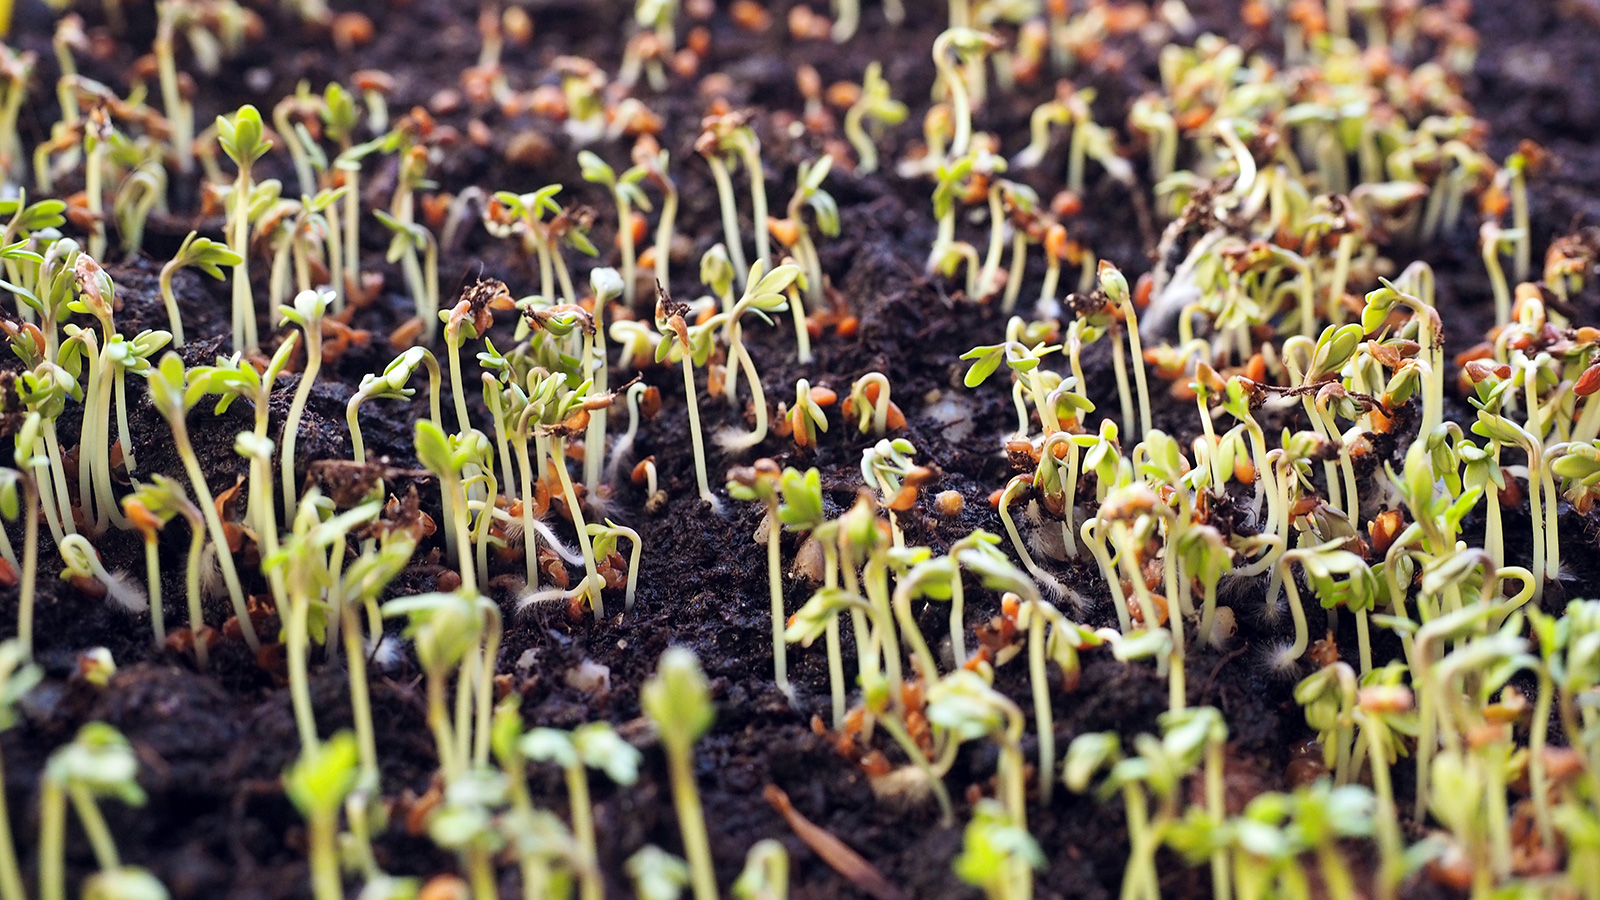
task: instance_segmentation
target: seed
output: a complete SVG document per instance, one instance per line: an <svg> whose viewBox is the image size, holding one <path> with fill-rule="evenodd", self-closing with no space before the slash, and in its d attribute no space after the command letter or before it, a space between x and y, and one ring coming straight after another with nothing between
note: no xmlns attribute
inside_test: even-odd
<svg viewBox="0 0 1600 900"><path fill-rule="evenodd" d="M964 498L960 492L952 489L940 492L935 498L934 506L938 513L947 518L954 518L960 515L964 507Z"/></svg>
<svg viewBox="0 0 1600 900"><path fill-rule="evenodd" d="M333 20L330 27L333 42L340 51L348 53L353 49L369 43L375 35L375 25L369 17L358 12L348 12L337 15Z"/></svg>
<svg viewBox="0 0 1600 900"><path fill-rule="evenodd" d="M763 5L755 0L737 0L731 8L730 13L732 19L736 26L745 31L753 33L765 32L771 25L771 17Z"/></svg>

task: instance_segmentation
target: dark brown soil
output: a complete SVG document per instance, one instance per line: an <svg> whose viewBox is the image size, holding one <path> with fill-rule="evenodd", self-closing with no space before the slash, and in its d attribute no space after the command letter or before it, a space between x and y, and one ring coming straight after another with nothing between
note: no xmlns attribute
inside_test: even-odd
<svg viewBox="0 0 1600 900"><path fill-rule="evenodd" d="M550 606L513 616L513 596L499 595L509 623L499 669L513 677L528 723L568 728L599 717L621 724L639 717L638 689L670 643L693 647L713 680L719 718L696 754L720 883L729 884L755 840L777 836L794 855L793 895L803 899L859 896L796 838L760 795L769 782L786 790L800 811L856 849L914 898L976 897L949 873L961 832L939 827L927 808L876 800L864 774L810 729L811 713L827 713L826 667L820 650L790 652L801 708L791 710L773 685L763 549L752 540L759 511L730 501L720 517L696 499L680 377L658 369L645 376L664 393L662 415L642 427L635 455L655 454L671 504L658 516L645 514L640 489L619 485L609 514L643 534L645 548L635 609L595 623ZM28 700L23 724L4 735L6 791L30 879L38 781L45 757L91 718L112 722L135 743L150 801L144 809L106 808L125 860L151 869L180 899L309 897L301 823L276 781L298 748L287 695L237 640L222 643L209 673L149 646L149 625L79 596L54 578L59 560L45 559L36 642L51 680ZM933 229L926 183L836 172L827 183L843 210L844 234L822 245L822 265L862 325L854 339L822 338L811 365L798 365L789 323L746 329L771 398L802 376L841 389L875 368L888 374L918 451L967 502L959 519L905 516L907 540L941 549L976 526L1001 531L986 498L1012 474L998 447L1014 415L1002 388L960 389L958 354L1002 334L1000 313L954 300L951 288L920 274ZM1596 4L1479 2L1482 55L1466 90L1491 127L1497 155L1528 137L1554 151L1559 163L1533 185L1536 247L1575 224L1600 220L1600 83L1584 75L1600 66ZM425 103L477 57L476 2L334 3L382 22L376 41L351 57L262 4L272 38L200 85L198 121L248 100L265 110L303 78L317 86L361 68L384 68L397 78L394 111ZM825 80L856 79L874 57L918 122L934 77L927 52L945 11L933 4L897 31L870 7L861 34L845 48L742 33L718 11L712 65L735 77L736 104L797 112L796 64L815 64ZM1190 703L1218 705L1230 723L1234 772L1257 790L1281 788L1290 756L1310 735L1290 694L1294 676L1269 673L1264 661L1289 627L1248 612L1261 587L1238 586L1241 630L1230 653L1192 652ZM442 188L529 189L561 181L565 200L611 205L579 176L565 139L546 122L467 109L439 119L463 131L474 114L493 128L493 148L459 144L433 174ZM1029 825L1052 862L1038 880L1039 897L1112 897L1125 861L1120 808L1058 790L1051 805L1030 808ZM349 458L342 408L358 379L394 356L384 336L410 312L397 271L381 262L386 238L374 225L364 232L365 265L388 274L389 293L354 322L375 337L322 372L300 433L301 459ZM1077 692L1053 696L1058 747L1086 730L1151 731L1167 696L1153 670L1088 653ZM640 784L623 791L595 782L601 856L612 896L627 896L621 863L644 843L680 847L660 753L649 747ZM434 766L416 665L405 656L373 679L385 793L425 791ZM532 5L538 31L530 48L508 48L506 62L518 87L532 85L556 54L583 54L614 70L625 4L553 0ZM661 114L683 197L678 229L695 240L693 259L721 237L713 187L691 147L704 106L685 84L649 102ZM1475 343L1493 312L1470 226L1434 245L1393 250L1395 259L1425 258L1437 268L1452 350ZM152 225L145 257L115 269L124 332L165 325L154 272L189 228L220 228L183 205ZM1132 275L1148 268L1147 248L1123 191L1100 179L1089 192L1083 237ZM852 502L865 438L834 419L834 427L809 458L773 437L760 450L781 463L822 468L831 513ZM194 365L228 350L225 287L187 274L177 280ZM444 290L483 274L532 291L527 265L478 228L442 258ZM215 491L246 471L231 446L252 415L242 402L221 418L202 405L188 423ZM1125 69L1083 73L1100 90L1099 119L1120 122L1126 101L1154 83L1154 54L1130 42ZM362 417L368 450L409 468L414 409L373 403ZM184 477L163 421L138 390L132 416L141 471ZM379 839L382 865L399 874L450 871L453 859L395 825ZM85 64L85 73L125 90L123 74L154 33L150 5L129 3L129 34L110 59ZM789 195L795 164L821 148L780 137L762 123L769 192L776 207ZM1049 87L994 101L978 122L1020 147L1028 112ZM314 678L319 727L325 734L350 724L342 671L327 665ZM1594 525L1571 513L1562 523L1579 595L1595 583ZM964 750L949 783L963 810L995 773L992 751ZM972 434L952 441L923 412L932 391L959 394L970 407ZM37 0L19 3L16 36L41 54L41 85L53 83L46 18ZM105 690L69 680L80 650L107 646L121 669ZM505 164L501 150L526 130L541 131L559 150L533 169ZM1090 604L1080 615L1095 626L1114 622L1097 575L1082 567L1061 574ZM187 535L174 528L163 543L169 623L176 616ZM98 547L108 567L143 576L137 539L112 533ZM569 686L563 674L585 660L610 668L610 692L595 697ZM1203 24L1254 47L1255 37L1237 34L1233 3L1191 2ZM1205 896L1206 874L1164 862L1167 896ZM1191 408L1159 396L1157 426L1188 437L1197 426ZM23 112L24 139L44 137L54 116L48 89ZM564 794L556 772L535 773L535 799L564 813ZM735 418L724 400L700 397L708 432ZM998 686L1024 699L1027 674L1015 663L998 671ZM74 829L68 851L75 879L92 865L87 845ZM972 586L969 626L995 614L995 600ZM433 589L428 572L414 569L395 586L399 594ZM377 203L386 203L393 167L363 182ZM676 292L694 296L694 263L674 265ZM16 595L0 594L0 637L14 628ZM296 381L282 380L272 407L275 434ZM417 479L424 505L439 517L437 486ZM944 610L926 609L923 630L942 635ZM887 159L917 130L909 125L889 139ZM807 596L803 584L786 581L791 611ZM1508 512L1507 534L1525 533L1525 513ZM611 247L612 228L599 216L595 244ZM63 443L76 443L75 414L63 417ZM231 615L224 600L207 608L213 625ZM512 320L501 317L495 342L508 346ZM1094 396L1113 396L1109 375L1099 375ZM1063 147L1038 172L1061 172ZM736 461L713 454L713 479ZM1578 299L1583 312L1596 311L1593 291ZM1041 193L1060 185L1038 174ZM789 2L772 3L778 24Z"/></svg>

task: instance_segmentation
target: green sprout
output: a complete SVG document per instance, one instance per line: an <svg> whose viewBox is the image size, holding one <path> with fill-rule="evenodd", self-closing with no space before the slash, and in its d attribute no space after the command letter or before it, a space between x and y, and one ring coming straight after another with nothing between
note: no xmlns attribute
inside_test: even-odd
<svg viewBox="0 0 1600 900"><path fill-rule="evenodd" d="M649 212L652 204L639 185L649 173L645 167L638 165L629 168L619 176L611 166L591 151L583 150L577 156L583 180L600 185L611 193L618 217L618 240L622 263L621 271L623 303L631 308L633 304L637 285L636 268L636 251L634 239L634 208Z"/></svg>
<svg viewBox="0 0 1600 900"><path fill-rule="evenodd" d="M804 217L805 210L809 207L815 218L817 231L827 237L837 237L840 232L840 223L837 201L821 187L832 167L832 156L824 156L814 162L801 162L796 177L796 189L787 206L787 218L781 222L769 220L763 224L796 257L805 276L797 282L804 288L806 299L814 308L821 307L825 298L825 281L816 247ZM790 305L795 327L799 362L805 364L813 360L804 304L793 301Z"/></svg>
<svg viewBox="0 0 1600 900"><path fill-rule="evenodd" d="M682 859L652 844L643 847L630 856L624 866L633 884L637 900L678 900L684 887L690 885L691 875L689 865Z"/></svg>
<svg viewBox="0 0 1600 900"><path fill-rule="evenodd" d="M185 342L182 318L180 310L172 288L172 279L178 270L191 267L198 269L215 279L220 280L224 277L221 267L234 267L243 263L237 253L225 245L197 236L197 232L191 231L171 258L161 268L159 280L160 293L165 303L174 347L181 348Z"/></svg>
<svg viewBox="0 0 1600 900"><path fill-rule="evenodd" d="M742 317L749 312L769 322L766 314L782 311L792 303L784 295L800 276L800 268L791 264L779 266L767 273L764 262L757 261L750 271L744 295L725 312L719 313L696 327L712 331L720 327L725 331L729 344L729 373L724 389L731 402L736 402L737 369L742 369L747 376L756 420L751 432L743 432L730 428L715 435L719 446L726 451L737 451L752 448L765 439L769 426L765 393L753 359L742 341Z"/></svg>
<svg viewBox="0 0 1600 900"><path fill-rule="evenodd" d="M43 671L28 661L29 647L19 639L12 639L0 644L0 731L9 730L17 724L18 717L17 704L43 677ZM26 894L21 875L3 793L0 791L0 897L4 900L25 900Z"/></svg>
<svg viewBox="0 0 1600 900"><path fill-rule="evenodd" d="M768 211L760 141L742 115L730 113L707 119L702 133L696 141L695 148L707 161L717 186L727 249L735 271L743 278L747 271L737 212L727 161L738 158L749 174L757 261L767 261L770 256L769 234L767 229Z"/></svg>
<svg viewBox="0 0 1600 900"><path fill-rule="evenodd" d="M705 454L701 432L697 389L694 377L694 367L708 362L712 349L712 329L703 325L689 326L686 320L690 312L689 305L673 301L663 285L657 284L656 329L662 336L655 355L657 363L663 361L675 350L680 354L700 498L715 510L721 505L710 487L706 471Z"/></svg>
<svg viewBox="0 0 1600 900"><path fill-rule="evenodd" d="M492 661L498 649L499 608L466 586L453 593L438 592L398 598L382 605L383 616L407 618L406 636L413 641L427 681L427 720L435 739L440 766L448 784L466 775L479 751L486 762L490 735L488 724L493 706L493 665L481 666L481 655ZM453 726L445 695L451 669L461 669L457 687L456 721ZM469 718L474 693L483 727L474 736ZM476 671L478 684L468 677Z"/></svg>
<svg viewBox="0 0 1600 900"><path fill-rule="evenodd" d="M946 158L953 160L966 156L971 139L972 97L962 67L982 66L986 55L1001 46L999 38L994 35L968 27L952 27L939 35L933 43L932 54L940 82L948 93L954 127L954 135Z"/></svg>
<svg viewBox="0 0 1600 900"><path fill-rule="evenodd" d="M147 796L136 780L139 763L132 747L120 732L104 722L90 722L81 728L73 741L52 753L46 763L41 791L38 854L39 889L41 900L66 900L65 877L65 837L69 799L93 850L98 868L103 871L118 870L122 864L112 835L96 800L108 796L131 806L143 806Z"/></svg>
<svg viewBox="0 0 1600 900"><path fill-rule="evenodd" d="M1031 870L1044 868L1047 861L1041 848L1025 826L1014 822L1001 803L987 798L975 806L972 819L964 829L962 849L953 862L954 873L964 882L981 889L988 900L1024 900L1031 895L1031 878L1023 877Z"/></svg>
<svg viewBox="0 0 1600 900"><path fill-rule="evenodd" d="M747 853L745 866L730 889L737 900L788 900L790 862L787 850L781 842L769 838L755 842Z"/></svg>
<svg viewBox="0 0 1600 900"><path fill-rule="evenodd" d="M668 759L670 782L686 856L689 863L695 900L715 900L718 896L703 813L695 782L692 747L712 725L715 714L706 677L692 651L679 647L671 647L661 656L656 674L645 683L640 694L640 706L655 726Z"/></svg>
<svg viewBox="0 0 1600 900"><path fill-rule="evenodd" d="M422 324L421 340L431 344L436 334L439 314L438 242L429 229L419 223L402 221L382 210L374 210L374 215L393 235L385 257L389 263L400 262L410 290L418 319ZM423 256L419 263L419 250Z"/></svg>
<svg viewBox="0 0 1600 900"><path fill-rule="evenodd" d="M130 522L142 535L145 549L149 603L156 647L162 646L166 639L163 616L160 569L159 531L173 518L181 515L189 526L191 537L186 574L187 608L198 662L203 670L207 663L206 642L200 634L203 624L200 581L201 553L205 534L202 513L189 499L181 484L158 473L123 499L123 509Z"/></svg>
<svg viewBox="0 0 1600 900"><path fill-rule="evenodd" d="M298 326L305 335L306 365L299 378L295 393L281 432L282 454L282 493L286 517L292 521L297 516L296 461L295 451L301 417L322 364L322 319L334 297L332 290L305 290L296 296L293 306L282 309L283 320Z"/></svg>
<svg viewBox="0 0 1600 900"><path fill-rule="evenodd" d="M216 121L217 141L237 166L237 175L231 195L232 202L228 215L229 246L239 261L233 265L233 345L236 350L253 350L259 345L248 269L249 203L253 187L252 167L272 146L272 141L266 138L259 110L247 103L230 116L219 116Z"/></svg>
<svg viewBox="0 0 1600 900"><path fill-rule="evenodd" d="M786 645L784 634L786 622L782 584L780 549L780 481L782 476L776 462L763 458L751 466L729 470L727 486L730 496L737 500L761 502L765 510L764 530L766 536L769 590L771 605L775 684L792 705L795 701L795 694L787 676Z"/></svg>
<svg viewBox="0 0 1600 900"><path fill-rule="evenodd" d="M632 785L637 779L641 755L604 722L584 724L570 733L547 728L533 729L520 739L520 753L530 760L555 763L562 768L565 776L573 833L582 855L581 897L585 900L598 900L603 897L603 881L598 867L595 831L587 778L586 768L601 769L615 783L624 787Z"/></svg>
<svg viewBox="0 0 1600 900"><path fill-rule="evenodd" d="M338 841L338 820L340 808L357 783L357 751L355 738L348 732L340 732L323 744L303 747L301 754L284 774L285 793L309 823L309 846L312 889L316 900L337 900L344 896L339 860Z"/></svg>
<svg viewBox="0 0 1600 900"><path fill-rule="evenodd" d="M864 74L859 97L846 112L843 122L843 131L857 153L856 173L865 175L877 171L879 163L877 140L882 137L877 134L885 126L894 127L904 122L907 116L907 105L892 98L890 86L883 77L881 63L874 61L869 64ZM870 120L872 124L870 131L866 123Z"/></svg>
<svg viewBox="0 0 1600 900"><path fill-rule="evenodd" d="M358 413L362 404L370 399L410 400L415 394L415 389L407 386L420 365L426 367L429 380L430 418L436 426L443 427L440 394L442 375L437 359L427 347L415 346L405 350L386 366L381 374L365 374L346 406L346 422L351 434L354 461L359 464L366 463L366 453Z"/></svg>
<svg viewBox="0 0 1600 900"><path fill-rule="evenodd" d="M8 536L0 543L0 547L14 572L19 570L18 595L17 642L22 648L25 662L31 654L38 564L38 523L40 507L38 488L33 476L27 473L31 463L19 446L15 456L19 469L0 468L0 516L13 521L20 517L24 520L24 541L23 556L19 568ZM37 422L37 414L30 414L19 434L18 438L35 429L28 427ZM0 861L0 887L4 884L3 861ZM14 900L1 896L0 900ZM0 707L0 717L5 714ZM4 691L0 690L0 701Z"/></svg>

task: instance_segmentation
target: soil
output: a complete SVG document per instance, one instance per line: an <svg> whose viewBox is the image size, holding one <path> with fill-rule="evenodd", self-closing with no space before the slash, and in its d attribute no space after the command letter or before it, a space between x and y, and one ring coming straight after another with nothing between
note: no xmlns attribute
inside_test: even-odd
<svg viewBox="0 0 1600 900"><path fill-rule="evenodd" d="M761 796L768 783L786 790L799 811L861 853L911 898L976 897L949 873L961 830L940 827L925 803L876 799L867 777L810 726L813 713L827 714L827 669L820 649L789 653L799 704L792 710L773 685L765 560L755 506L728 501L719 515L696 498L681 379L674 369L644 374L664 394L661 414L641 427L635 456L655 455L670 502L658 516L644 512L642 490L624 482L609 499L608 515L639 530L645 546L635 607L597 622L548 605L518 613L510 591L497 594L508 623L499 669L521 695L528 724L568 728L599 717L626 726L647 752L640 783L625 791L594 781L601 862L611 896L629 896L622 861L647 842L680 849L662 756L638 722L638 691L669 644L693 647L713 681L718 720L695 754L719 882L730 883L756 839L778 837L794 857L792 892L799 900L864 896L805 847ZM46 551L35 644L50 679L26 701L22 723L2 736L6 793L28 879L33 877L38 783L45 757L90 719L111 722L134 742L149 803L141 809L105 806L125 861L148 867L179 898L308 898L303 824L280 790L279 775L298 749L286 690L238 640L223 640L205 673L184 656L151 648L148 623L86 598L55 578L60 562ZM966 506L957 518L936 518L925 503L902 520L908 541L941 550L976 526L1001 532L987 497L1012 474L999 446L1015 415L999 380L974 392L960 388L961 352L1000 339L1005 318L921 274L933 227L925 182L834 171L827 184L842 209L843 235L821 245L822 262L842 302L861 319L857 335L816 340L814 362L798 364L790 323L745 329L773 401L801 376L840 390L872 369L887 373L919 456L942 472L933 489L960 491ZM1600 221L1600 83L1580 75L1600 67L1600 8L1591 0L1534 4L1482 0L1473 14L1483 45L1465 93L1489 124L1495 156L1530 138L1552 151L1557 163L1532 183L1536 246L1576 225ZM197 86L197 122L248 100L265 110L303 79L316 86L373 67L396 77L391 110L426 104L477 58L476 2L334 2L383 22L373 43L350 54L262 3L270 37ZM798 112L795 67L814 64L825 82L858 78L874 58L919 122L934 76L928 53L943 5L892 29L872 5L851 44L792 43L781 26L789 2L770 3L775 27L762 36L736 30L722 7L713 21L712 68L732 75L734 105ZM1266 659L1289 635L1288 620L1260 617L1260 585L1239 584L1223 602L1238 604L1240 629L1228 651L1191 650L1189 702L1220 707L1230 725L1230 774L1241 795L1286 787L1285 770L1311 736L1291 695L1294 673L1272 673ZM460 141L430 174L444 191L567 185L561 198L611 210L606 197L580 179L567 139L547 122L464 106L437 119L464 134L473 116L491 126L491 147ZM1111 897L1118 891L1126 844L1120 806L1057 790L1050 804L1031 804L1028 824L1052 863L1038 878L1039 897ZM381 259L388 238L369 220L363 233L364 267L386 275L385 294L353 322L373 337L322 370L300 431L300 460L350 458L343 407L359 379L394 357L386 335L411 312L398 271ZM1081 683L1070 695L1054 687L1057 747L1087 730L1152 731L1167 687L1149 666L1119 664L1102 652L1086 654ZM424 793L435 766L417 667L407 652L374 673L373 696L386 795ZM504 59L516 87L539 84L556 54L583 54L611 71L619 64L626 3L533 2L536 36ZM678 230L695 241L670 286L680 297L698 294L693 259L722 236L709 175L691 151L705 103L684 86L646 100L662 117L683 200ZM174 185L175 208L153 219L143 256L113 268L124 332L165 325L154 276L191 227L220 238L220 220L199 214L190 185ZM1471 224L1426 247L1391 247L1393 259L1425 258L1436 268L1451 353L1478 341L1493 311ZM1096 177L1077 233L1132 277L1148 268L1148 246L1122 189ZM810 456L774 436L759 449L780 463L821 468L831 515L852 502L867 438L833 416L833 427ZM441 256L444 293L480 276L502 278L520 295L536 287L524 260L477 228ZM176 280L193 365L227 352L226 285L186 273ZM203 405L188 422L213 491L230 488L246 469L231 447L253 413L241 402L220 418ZM1119 121L1128 101L1155 83L1155 52L1131 40L1119 47L1122 63L1081 73L1098 91L1097 120ZM413 469L412 408L381 402L363 408L367 452ZM184 476L165 424L136 386L131 413L140 472ZM125 93L127 68L154 36L152 5L128 4L128 32L83 72ZM377 838L381 865L399 875L451 871L455 860L396 823ZM789 139L758 116L773 205L788 197L796 164L821 152L812 138ZM1052 90L1046 84L991 103L977 121L1014 149L1026 141L1027 112ZM1568 511L1562 525L1576 594L1596 583L1595 522ZM313 680L319 731L325 735L350 723L343 670L321 664ZM962 812L993 785L994 752L968 748L948 780ZM18 6L15 39L40 54L40 86L54 83L47 14L38 0ZM1059 572L1086 605L1072 614L1097 627L1115 622L1097 573L1081 566ZM187 533L176 527L162 538L169 623L177 617ZM96 544L108 568L144 577L138 537L113 531ZM1260 38L1239 30L1234 3L1190 2L1202 25L1258 50ZM74 679L78 653L94 645L109 648L120 668L104 689ZM1206 871L1163 861L1165 896L1207 896ZM1157 391L1156 425L1188 439L1197 427L1192 408ZM39 90L22 113L25 142L48 135L53 92ZM506 163L504 148L531 131L554 148L534 166ZM535 801L566 813L560 774L534 769ZM567 672L586 662L609 668L609 689L593 693L568 684ZM740 422L741 411L701 393L706 430ZM426 509L440 519L437 485L404 475L389 480L395 493L416 485ZM1045 197L1058 188L1065 147L1056 147L1034 177ZM67 850L74 882L93 866L87 844L74 825ZM437 569L415 566L391 590L397 594L433 590ZM966 434L926 414L939 396L961 403ZM970 586L968 627L996 614L996 598ZM1016 662L997 671L998 687L1026 699L1027 673ZM285 377L274 394L272 432L276 435L298 378ZM374 202L387 203L393 164L363 182ZM1107 364L1090 359L1093 396L1114 396ZM17 594L0 591L0 636L11 635ZM944 634L944 608L921 610L924 633ZM917 130L908 125L889 136L884 157L891 160ZM1526 510L1507 510L1507 534L1526 534ZM809 594L805 584L784 579L791 611ZM513 321L502 313L492 337L508 347ZM595 244L612 247L613 227L598 216ZM64 447L77 443L76 415L62 418ZM207 606L212 625L231 615L224 598ZM712 453L713 480L737 460ZM505 895L516 890L513 866L500 868ZM1597 310L1593 290L1574 301L1584 314ZM293 178L274 154L263 173ZM99 4L86 5L90 27L103 25ZM1322 611L1310 610L1313 634L1322 633ZM595 149L621 164L616 146Z"/></svg>

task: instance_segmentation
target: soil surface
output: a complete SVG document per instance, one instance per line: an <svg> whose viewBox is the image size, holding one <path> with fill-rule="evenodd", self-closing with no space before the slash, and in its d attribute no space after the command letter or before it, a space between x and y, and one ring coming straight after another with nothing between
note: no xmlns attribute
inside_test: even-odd
<svg viewBox="0 0 1600 900"><path fill-rule="evenodd" d="M643 376L664 394L661 414L641 427L634 456L654 455L671 502L656 516L645 513L643 491L624 480L609 498L608 516L639 530L645 544L636 605L598 622L550 605L517 612L513 590L497 593L508 623L498 670L521 695L528 724L568 728L599 717L627 727L647 751L640 783L623 791L595 779L595 811L609 896L630 896L622 861L647 842L680 850L663 757L640 726L639 689L669 644L693 647L713 681L718 720L695 754L719 881L730 884L752 842L780 838L794 857L792 892L799 900L864 896L802 844L761 795L768 783L785 789L800 812L856 849L911 898L976 897L949 873L962 836L916 798L877 798L866 775L811 727L812 714L827 715L827 671L821 648L789 652L800 704L792 710L773 685L764 547L754 541L760 510L728 500L719 514L697 500L679 372L654 368ZM5 789L28 879L33 877L39 773L48 754L94 718L113 723L134 742L149 803L143 808L104 807L125 861L148 867L179 898L308 898L303 826L277 779L298 748L286 688L237 640L222 640L203 674L187 656L151 648L149 624L86 598L55 577L60 561L44 552L36 650L51 679L27 700L21 724L4 735ZM1002 337L1000 311L960 301L952 285L921 274L934 229L927 182L835 171L826 184L842 208L843 234L820 247L838 301L861 319L855 336L819 338L813 363L798 364L790 322L745 328L770 398L787 400L800 376L841 392L868 370L887 374L918 452L966 502L959 517L939 518L926 503L902 519L908 541L941 550L976 527L1002 532L987 497L1012 474L999 446L1015 417L1000 379L974 392L960 388L961 352ZM1532 183L1535 247L1575 225L1600 222L1600 81L1600 6L1586 0L1538 3L1481 0L1473 13L1483 47L1465 93L1488 124L1496 157L1529 138L1552 150L1556 163ZM394 75L393 111L431 103L479 53L475 2L380 2L332 3L382 22L372 43L351 53L261 3L270 36L197 86L197 122L248 101L265 110L305 79L315 87L372 67ZM874 58L919 123L935 76L928 52L945 10L917 3L906 27L890 28L874 4L850 45L792 42L782 26L789 3L777 0L767 34L744 33L718 8L708 65L732 76L734 106L799 113L796 66L815 65L825 82L858 79ZM1220 707L1231 729L1230 772L1242 795L1286 787L1286 770L1311 736L1291 695L1294 675L1271 672L1265 661L1290 635L1290 623L1260 617L1260 586L1245 583L1223 601L1240 601L1239 632L1227 651L1191 651L1189 702ZM462 138L430 173L441 189L531 190L559 181L563 200L596 207L595 244L612 247L609 200L580 177L568 139L548 122L465 104L436 118L465 136L474 117L490 127L489 147ZM1032 804L1028 824L1052 863L1038 878L1039 897L1114 897L1125 861L1121 806L1057 790L1050 805ZM387 236L369 219L363 230L364 266L387 276L384 295L352 322L372 337L323 369L300 431L300 460L350 458L343 407L359 379L395 356L386 336L411 312L398 269L382 262ZM1089 652L1075 692L1053 691L1058 748L1086 730L1153 731L1167 691L1153 669ZM397 799L426 792L435 764L415 659L405 651L374 672L374 699L385 794ZM722 236L710 175L691 147L706 103L685 83L645 99L660 116L683 199L678 230L693 241L670 286L680 298L698 295L695 259ZM548 0L531 4L537 30L530 45L505 50L509 76L518 89L544 82L554 56L577 53L616 70L627 4ZM1477 341L1494 314L1471 223L1429 246L1390 248L1395 260L1426 259L1437 269L1451 353ZM114 268L123 332L164 325L155 272L191 227L220 238L220 219L204 217L192 199L153 219L144 256ZM1149 268L1148 245L1124 191L1096 174L1074 232L1133 277ZM821 469L831 515L853 502L865 437L833 414L833 427L810 456L773 436L754 454ZM445 298L478 276L501 278L519 295L536 290L536 273L507 245L476 227L442 253ZM185 273L176 280L194 365L229 351L226 285ZM1129 39L1116 61L1077 75L1098 88L1097 120L1120 123L1128 101L1156 83L1155 50ZM253 414L243 402L219 417L203 404L188 422L213 491L228 489L247 469L231 447ZM421 408L376 401L361 416L368 452L413 469L412 423ZM456 863L396 817L378 840L381 865L399 875L451 871ZM151 4L127 3L128 29L105 59L83 62L84 73L126 93L128 65L148 48L155 28ZM184 475L165 424L137 387L131 412L140 474ZM794 139L757 116L773 206L789 197L796 164L821 152L813 138ZM992 101L977 121L1013 150L1026 142L1027 112L1053 90L1046 84ZM1595 524L1569 511L1562 524L1575 595L1596 585ZM994 751L969 747L948 780L962 813L993 785ZM318 665L312 686L322 734L351 724L343 670ZM1115 621L1097 572L1085 566L1058 570L1086 605L1072 614L1097 627ZM22 0L15 39L40 53L40 86L55 79L43 4ZM163 536L168 621L182 621L184 528ZM134 534L110 533L97 545L107 567L143 579L143 548ZM1239 31L1234 3L1191 2L1201 26L1268 52L1256 35ZM120 669L104 689L73 679L79 652L109 647ZM1207 872L1163 859L1164 896L1207 896ZM1157 394L1157 426L1188 439L1198 427L1191 405ZM53 93L41 88L21 116L25 142L48 136ZM535 801L566 813L559 772L534 768ZM1066 148L1058 145L1032 176L1045 197L1059 189ZM742 421L742 410L701 393L707 432ZM425 508L440 519L438 487L426 478L392 477L391 492L417 487ZM396 595L434 589L438 570L419 563L391 588ZM74 881L93 866L87 843L74 824L67 849ZM997 613L997 598L969 585L969 628ZM364 178L370 204L387 205L393 162ZM586 663L610 670L604 690L575 687L567 675ZM1028 697L1023 665L1000 667L996 684L1014 698ZM1091 358L1092 396L1115 396L1108 365ZM298 377L281 380L271 410L276 435ZM0 591L0 637L13 633L17 593ZM550 151L507 163L506 147L541 140ZM945 634L945 608L920 611L925 634ZM890 160L919 130L908 123L886 140ZM1527 534L1526 510L1507 510L1507 535ZM791 612L809 595L805 583L784 579ZM491 337L508 347L514 320L502 313ZM956 402L956 425L929 409L942 400ZM207 607L213 625L231 615L224 597ZM713 453L712 480L740 460ZM64 446L78 441L71 409L62 421ZM1574 301L1591 321L1597 305L1593 290ZM293 178L276 153L263 174ZM91 29L104 25L99 3L84 5ZM627 162L618 145L595 147L616 165ZM514 867L501 866L505 896L516 890ZM521 571L516 559L496 563L495 575ZM489 421L477 394L469 400L480 422ZM1313 635L1322 633L1322 611L1310 611ZM798 544L785 535L786 562Z"/></svg>

